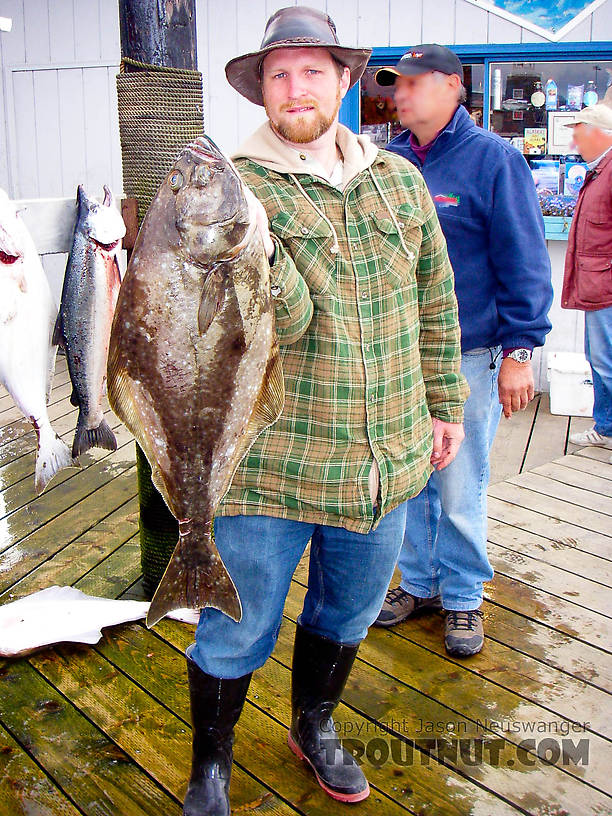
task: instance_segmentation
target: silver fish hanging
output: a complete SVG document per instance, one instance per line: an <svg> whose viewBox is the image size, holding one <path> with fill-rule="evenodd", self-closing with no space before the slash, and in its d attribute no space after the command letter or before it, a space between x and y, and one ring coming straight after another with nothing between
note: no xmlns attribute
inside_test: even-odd
<svg viewBox="0 0 612 816"><path fill-rule="evenodd" d="M14 204L4 191L0 189L0 381L8 390L17 406L36 431L38 443L35 470L35 490L39 494L59 470L73 464L69 449L51 426L47 411L47 403L51 388L57 348L51 343L56 310L49 284L34 243Z"/></svg>
<svg viewBox="0 0 612 816"><path fill-rule="evenodd" d="M103 416L102 400L105 388L107 356L111 325L120 285L118 255L126 228L109 189L104 187L104 199L102 204L88 197L83 187L79 185L77 195L78 210L72 246L65 273L61 303L54 334L54 342L65 349L73 389L71 397L72 404L80 408L72 448L74 458L95 446L114 451L117 446L115 436Z"/></svg>

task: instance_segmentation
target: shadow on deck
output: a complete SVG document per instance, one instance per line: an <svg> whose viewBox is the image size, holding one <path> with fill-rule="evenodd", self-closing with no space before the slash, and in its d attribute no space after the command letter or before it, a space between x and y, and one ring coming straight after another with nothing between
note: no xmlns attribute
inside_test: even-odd
<svg viewBox="0 0 612 816"><path fill-rule="evenodd" d="M373 793L360 805L345 806L328 798L287 748L292 633L305 591L307 564L302 562L294 577L275 654L254 676L245 710L237 728L232 794L234 813L323 816L345 813L434 816L440 814L532 814L552 816L612 813L610 604L612 473L608 452L593 448L566 455L568 430L590 424L548 414L545 396L514 421L503 423L495 446L489 508L489 539L495 574L484 605L487 640L482 654L463 662L447 657L442 645L442 619L436 616L407 622L390 631L373 629L362 646L337 716L340 733L361 758ZM97 646L62 645L22 659L0 661L0 811L3 815L85 816L179 816L190 765L190 727L184 649L192 640L193 627L165 620L149 631L140 623L111 628ZM84 470L65 470L39 498L33 493L34 436L4 391L0 391L0 590L3 603L54 584L72 584L86 592L107 597L140 597L140 560L133 442L116 420L118 451L87 454ZM65 367L59 362L49 414L56 430L71 440L76 420Z"/></svg>

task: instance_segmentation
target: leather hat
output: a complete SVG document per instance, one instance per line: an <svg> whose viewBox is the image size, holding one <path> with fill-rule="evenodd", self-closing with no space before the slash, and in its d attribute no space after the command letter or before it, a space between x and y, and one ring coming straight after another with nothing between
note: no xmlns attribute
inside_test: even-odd
<svg viewBox="0 0 612 816"><path fill-rule="evenodd" d="M234 58L227 63L225 70L228 81L239 93L255 104L263 105L263 101L260 78L260 69L263 60L268 53L282 48L321 47L325 48L343 65L350 69L350 88L358 81L366 68L372 49L344 47L339 44L335 25L329 15L316 9L304 6L293 6L278 10L268 20L259 50Z"/></svg>

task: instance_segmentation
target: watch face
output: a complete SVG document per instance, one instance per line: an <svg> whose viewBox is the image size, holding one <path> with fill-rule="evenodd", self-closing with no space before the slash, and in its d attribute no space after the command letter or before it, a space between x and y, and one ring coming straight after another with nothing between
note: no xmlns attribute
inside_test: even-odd
<svg viewBox="0 0 612 816"><path fill-rule="evenodd" d="M530 354L528 350L524 349L516 349L508 355L517 361L522 363L527 362L530 358Z"/></svg>

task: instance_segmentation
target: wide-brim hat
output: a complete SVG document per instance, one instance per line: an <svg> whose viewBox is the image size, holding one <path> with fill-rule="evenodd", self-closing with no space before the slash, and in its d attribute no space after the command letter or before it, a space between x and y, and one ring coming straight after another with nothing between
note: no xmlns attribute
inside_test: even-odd
<svg viewBox="0 0 612 816"><path fill-rule="evenodd" d="M225 71L228 82L242 95L255 104L264 105L263 100L260 77L261 64L266 55L272 51L284 48L301 48L324 47L342 64L350 69L350 88L360 79L368 63L372 49L346 47L339 44L334 22L327 14L316 9L303 6L293 6L278 10L268 20L259 50L234 58L227 63Z"/></svg>

